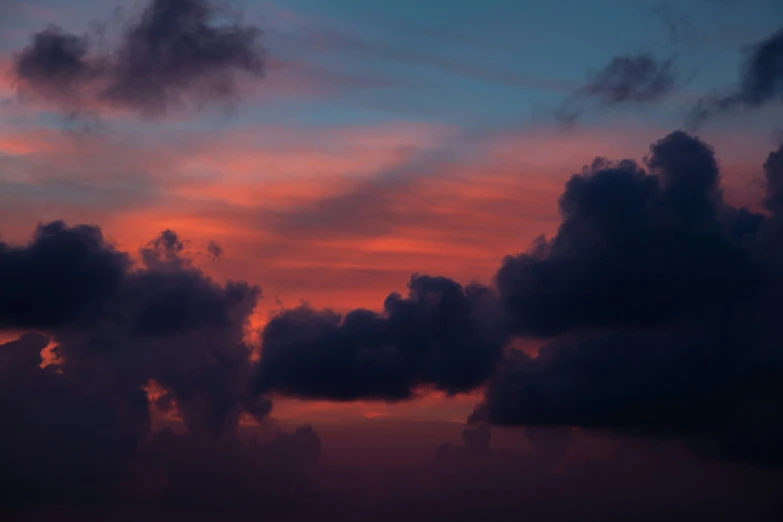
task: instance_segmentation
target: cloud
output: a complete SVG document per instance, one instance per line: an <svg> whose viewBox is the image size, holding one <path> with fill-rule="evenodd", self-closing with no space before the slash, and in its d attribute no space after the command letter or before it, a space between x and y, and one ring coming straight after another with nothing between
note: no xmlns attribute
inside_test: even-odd
<svg viewBox="0 0 783 522"><path fill-rule="evenodd" d="M601 70L591 74L589 80L569 98L557 112L557 117L565 122L572 122L580 116L592 102L602 107L644 106L661 102L675 91L678 86L677 72L672 57L662 61L649 53L615 56Z"/></svg>
<svg viewBox="0 0 783 522"><path fill-rule="evenodd" d="M623 434L674 435L689 440L699 451L724 458L746 459L769 464L783 464L780 386L783 370L776 317L780 303L780 216L777 212L777 152L766 161L769 216L731 207L723 200L719 185L719 172L712 148L679 130L652 145L646 171L633 161L611 162L601 159L568 182L559 203L564 220L553 239L541 239L530 252L506 258L496 277L497 288L517 334L550 338L535 356L515 352L489 382L486 398L473 417L504 425L576 426L614 430Z"/></svg>
<svg viewBox="0 0 783 522"><path fill-rule="evenodd" d="M762 217L739 211L736 217L718 215L724 211L717 166L709 146L681 132L676 132L652 146L648 165L655 174L649 175L633 161L614 163L600 158L569 181L559 203L563 220L554 239L538 241L529 253L506 258L496 276L496 284L505 305L516 319L515 331L531 335L555 335L580 327L653 326L700 311L702 306L736 298L753 289L755 270L732 235L731 226L751 228L760 223Z"/></svg>
<svg viewBox="0 0 783 522"><path fill-rule="evenodd" d="M414 275L411 280L408 298L392 293L385 301L383 314L362 310L354 310L343 316L327 310L318 311L306 306L284 311L269 321L262 334L263 350L259 364L258 385L260 390L313 399L351 400L364 398L398 400L411 398L419 387L430 386L451 393L470 391L480 385L493 370L503 344L502 330L494 323L499 321L494 295L489 289L476 285L462 286L446 278Z"/></svg>
<svg viewBox="0 0 783 522"><path fill-rule="evenodd" d="M209 0L151 0L140 15L127 20L120 37L112 49L101 49L95 37L73 35L56 26L50 26L31 37L30 45L16 56L14 68L19 94L24 97L52 102L67 112L99 111L106 107L130 111L150 118L161 117L169 111L189 107L198 109L208 105L232 103L242 96L242 85L246 78L253 80L262 76L265 68L265 53L259 42L260 30L254 26L243 25L238 21L220 23L221 16L225 15L221 6Z"/></svg>
<svg viewBox="0 0 783 522"><path fill-rule="evenodd" d="M173 231L166 231L140 251L146 267L127 272L117 292L103 306L101 318L88 328L67 325L56 333L57 353L64 358L63 370L81 373L114 386L137 390L154 381L167 390L157 405L166 408L177 407L190 431L201 436L217 436L233 430L242 411L263 417L272 406L250 393L251 365L249 359L251 348L244 342L244 327L260 296L260 289L244 282L230 281L222 285L213 281L181 255L183 243Z"/></svg>
<svg viewBox="0 0 783 522"><path fill-rule="evenodd" d="M31 242L23 246L3 245L0 266L4 303L0 310L0 324L4 330L38 329L0 347L0 414L6 427L0 434L0 480L4 510L33 505L79 505L100 499L106 503L147 502L191 506L196 498L225 507L227 499L258 507L271 499L301 491L305 477L320 455L320 438L309 428L277 436L267 443L239 440L239 420L244 414L263 420L272 408L268 399L252 392L253 367L244 329L260 295L260 288L240 281L214 282L188 259L187 242L168 229L141 249L142 266L132 266L129 255L113 248L94 225L69 227L57 222L40 226ZM181 433L152 433L155 412L176 413L182 420ZM43 366L42 351L53 345L54 363ZM151 384L158 388L157 396L147 393Z"/></svg>
<svg viewBox="0 0 783 522"><path fill-rule="evenodd" d="M259 389L302 398L399 400L413 396L416 390L434 387L450 392L469 390L488 380L486 398L473 417L504 425L578 426L627 434L682 437L702 453L766 463L783 463L778 447L782 431L779 422L782 367L776 339L781 335L776 321L781 283L774 267L779 266L781 216L776 212L778 151L766 160L768 215L733 206L724 199L719 165L713 148L698 138L678 130L652 144L644 161L597 159L568 181L559 202L563 221L554 237L538 239L527 253L507 257L495 276L496 297L492 289L481 289L487 300L478 307L471 290L443 278L413 278L409 297L390 296L381 315L360 309L345 315L305 307L284 311L272 319L264 330L259 377ZM510 336L542 340L538 354L517 352L507 345ZM434 289L444 292L438 309L422 297ZM484 306L490 321L472 322L473 310Z"/></svg>
<svg viewBox="0 0 783 522"><path fill-rule="evenodd" d="M145 396L141 390L121 396L97 393L80 384L78 378L57 372L54 366L40 368L40 353L50 340L38 334L27 334L16 341L0 346L0 351L5 355L0 371L0 414L6 427L0 434L0 481L2 485L1 504L7 509L17 505L84 501L92 495L118 487L125 475L133 455L150 426Z"/></svg>
<svg viewBox="0 0 783 522"><path fill-rule="evenodd" d="M0 328L20 329L25 328L52 328L87 315L98 313L107 300L118 290L124 274L130 265L130 258L125 254L117 251L104 240L99 228L88 226L67 227L62 221L38 226L32 241L21 248L0 242Z"/></svg>
<svg viewBox="0 0 783 522"><path fill-rule="evenodd" d="M739 110L757 108L774 102L783 100L783 67L780 63L783 59L783 28L751 46L745 58L738 85L724 92L714 92L702 98L690 113L689 118L691 125L698 126L717 114L733 112Z"/></svg>
<svg viewBox="0 0 783 522"><path fill-rule="evenodd" d="M622 504L615 492L644 491L650 503L682 513L681 489L719 464L684 464L682 455L659 462L658 453L643 450L638 460L557 470L572 451L573 439L593 436L593 430L622 435L675 436L706 455L780 464L782 360L779 347L781 218L776 206L779 150L767 157L767 215L736 208L723 199L719 166L711 146L679 130L654 143L645 162L597 160L569 181L559 204L564 219L555 237L538 241L530 253L507 257L496 278L496 289L460 284L443 277L413 276L408 296L390 294L381 313L358 309L344 315L303 306L277 314L264 329L261 360L252 363L244 329L261 290L243 281L216 282L199 270L191 244L169 229L142 246L135 266L94 227L43 224L32 240L21 246L3 245L0 280L26 282L41 304L22 314L10 307L0 309L3 329L39 330L0 346L0 415L11 429L0 431L0 482L3 507L94 505L98 498L111 512L131 505L177 513L183 507L203 513L286 514L292 509L363 510L389 517L490 513L510 519L522 510L545 521L555 506L565 520L593 506L623 521L637 505ZM468 428L459 447L442 447L432 469L388 476L378 499L340 492L326 499L320 490L333 478L353 492L363 478L343 479L342 470L311 479L321 451L321 440L310 427L263 442L247 440L239 422L242 415L265 419L271 406L265 392L304 398L402 400L431 388L456 393L488 386L475 420L523 427L536 452L507 452L493 447L486 426ZM49 318L56 296L73 300L77 292L39 290L40 279L56 290L57 274L90 286L73 259L92 267L119 265L116 281L66 313ZM510 336L545 339L537 355L514 351ZM182 417L175 430L153 432L156 410ZM689 506L708 505L716 490L706 486ZM721 499L721 507L738 498L752 506L750 489ZM42 351L51 345L59 358L42 368ZM714 478L723 493L741 482ZM589 428L547 432L538 426ZM35 261L40 255L54 265L51 269ZM519 496L520 486L536 495ZM162 391L147 392L152 382Z"/></svg>
<svg viewBox="0 0 783 522"><path fill-rule="evenodd" d="M585 95L595 98L607 105L617 105L631 103L643 104L658 102L670 93L676 85L672 59L660 60L649 54L639 54L614 57L602 70L595 74L581 90Z"/></svg>
<svg viewBox="0 0 783 522"><path fill-rule="evenodd" d="M765 398L776 390L773 379L763 373L779 376L777 353L768 347L779 334L773 321L778 284L773 267L779 263L776 235L780 221L773 202L777 194L777 152L766 160L768 215L733 206L723 196L720 167L713 148L700 139L679 130L654 143L644 161L598 159L569 180L559 201L563 221L554 237L538 239L527 253L506 257L494 280L501 306L495 309L498 342L503 346L512 335L543 344L538 357L531 351L497 359L498 368L477 373L472 387L485 375L489 380L487 399L475 416L496 423L574 425L630 433L686 437L702 452L766 462L778 461L770 441L779 439L774 422L764 420L765 409L779 407ZM414 395L417 388L438 387L450 391L442 377L430 378L409 368L429 359L431 339L452 339L451 334L416 326L429 344L408 358L400 356L401 335L386 330L395 315L387 308L382 315L359 310L343 316L306 307L284 312L271 320L264 333L260 388L303 398L396 400ZM756 440L734 426L742 425L736 413L752 404L761 408L750 421L766 434ZM462 367L461 357L448 364L455 370ZM416 293L410 296L411 305L422 306ZM472 332L454 338L474 339ZM419 338L405 344L419 347Z"/></svg>
<svg viewBox="0 0 783 522"><path fill-rule="evenodd" d="M32 36L30 46L19 55L15 63L15 73L21 79L42 90L41 94L64 96L75 96L84 83L91 81L97 72L94 65L88 61L88 40L86 36L81 37L65 32L57 26L51 26Z"/></svg>

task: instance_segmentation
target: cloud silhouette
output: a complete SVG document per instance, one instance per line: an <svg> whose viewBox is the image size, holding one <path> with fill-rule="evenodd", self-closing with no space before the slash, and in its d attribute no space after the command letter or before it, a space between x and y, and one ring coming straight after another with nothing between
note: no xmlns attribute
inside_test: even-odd
<svg viewBox="0 0 783 522"><path fill-rule="evenodd" d="M241 98L244 78L255 80L264 75L265 53L259 41L260 31L257 27L234 22L221 24L222 11L219 4L208 0L151 0L140 15L127 21L117 45L107 50L100 49L89 35L77 36L52 25L32 36L30 44L15 57L14 70L21 96L55 103L66 112L93 111L106 107L128 110L150 118L159 117L172 110L189 107L198 109L209 105L231 103Z"/></svg>
<svg viewBox="0 0 783 522"><path fill-rule="evenodd" d="M566 123L574 122L592 103L602 107L644 106L660 102L673 93L679 85L673 57L662 61L649 53L614 56L602 69L591 74L587 82L570 97L564 103L556 112L557 118Z"/></svg>
<svg viewBox="0 0 783 522"><path fill-rule="evenodd" d="M305 478L320 456L320 439L310 427L279 435L267 442L249 442L239 438L238 427L242 414L262 419L271 411L271 401L253 392L254 365L250 359L251 347L244 342L244 327L260 295L260 288L241 282L216 283L188 260L184 241L168 229L141 249L142 266L132 266L129 255L118 251L105 240L97 227L56 222L39 226L32 241L23 246L1 245L0 268L4 302L0 310L0 327L6 330L35 329L44 333L28 333L0 347L0 414L7 429L0 430L0 503L6 511L32 506L93 505L97 497L102 503L122 505L139 502L191 508L196 500L221 509L228 504L263 510L273 503L290 505L307 493ZM179 413L185 433L152 432L153 410ZM42 351L51 345L56 358L44 367ZM153 382L160 391L154 398L146 391Z"/></svg>
<svg viewBox="0 0 783 522"><path fill-rule="evenodd" d="M125 254L117 251L104 240L100 229L90 226L67 227L62 221L38 226L32 241L27 245L19 247L0 242L0 328L21 329L46 329L56 327L70 321L99 313L105 301L117 292L123 277L130 265L130 258Z"/></svg>
<svg viewBox="0 0 783 522"><path fill-rule="evenodd" d="M725 92L714 92L702 98L693 109L689 116L690 125L697 126L718 114L733 112L738 110L758 108L765 105L783 100L783 45L783 28L753 45L747 52L737 86Z"/></svg>
<svg viewBox="0 0 783 522"><path fill-rule="evenodd" d="M723 458L746 459L769 464L783 464L782 439L783 354L778 347L781 332L776 319L781 302L781 281L779 275L781 217L778 213L778 150L766 162L769 216L729 206L720 195L718 166L710 146L678 130L652 146L646 171L631 160L615 163L599 160L569 181L560 202L563 223L552 240L541 239L529 253L506 258L495 280L516 334L549 338L536 357L516 352L506 359L489 383L485 400L472 417L503 425L570 426L613 430L625 434L684 436L699 451Z"/></svg>
<svg viewBox="0 0 783 522"><path fill-rule="evenodd" d="M327 310L318 311L306 306L282 312L268 323L263 332L263 350L259 364L258 385L260 391L280 393L299 397L350 400L364 398L398 400L411 398L419 387L430 386L451 393L466 392L479 386L493 370L504 343L504 331L500 328L495 296L489 289L476 285L462 286L447 278L415 275L411 279L407 298L393 293L385 300L383 314L357 309L343 316Z"/></svg>
<svg viewBox="0 0 783 522"><path fill-rule="evenodd" d="M232 431L242 411L261 416L267 414L271 406L253 397L250 388L252 369L249 359L251 349L244 341L244 327L260 295L260 289L247 283L230 281L223 285L217 284L181 256L182 242L173 231L166 231L142 249L142 257L147 266L126 273L116 293L103 304L102 316L86 329L78 324L67 325L56 332L57 352L64 358L63 371L82 373L92 379L101 379L111 386L139 390L154 380L167 391L158 403L164 407L176 404L191 432L213 436Z"/></svg>
<svg viewBox="0 0 783 522"><path fill-rule="evenodd" d="M559 334L580 327L655 326L701 311L702 307L736 299L756 288L756 270L733 235L752 231L762 220L759 216L725 207L718 184L720 174L711 149L700 141L678 131L652 146L648 165L654 174L650 175L632 160L615 163L599 159L567 183L559 204L564 219L555 238L537 241L529 253L507 257L496 276L496 283L504 304L512 313L517 333L543 336Z"/></svg>

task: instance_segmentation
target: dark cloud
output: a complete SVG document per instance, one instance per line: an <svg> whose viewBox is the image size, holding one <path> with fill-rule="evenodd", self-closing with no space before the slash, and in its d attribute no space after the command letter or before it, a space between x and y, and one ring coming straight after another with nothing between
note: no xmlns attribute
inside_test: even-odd
<svg viewBox="0 0 783 522"><path fill-rule="evenodd" d="M93 80L96 72L95 67L88 58L89 41L86 36L81 37L65 32L57 26L52 25L32 36L30 45L17 58L15 65L15 73L20 79L41 90L41 94L59 96L75 96L84 84Z"/></svg>
<svg viewBox="0 0 783 522"><path fill-rule="evenodd" d="M365 398L396 400L411 398L418 387L430 386L452 393L468 391L480 385L493 370L504 342L494 295L489 289L475 285L464 287L446 278L415 275L411 280L408 298L393 293L385 300L383 314L362 310L355 310L343 316L330 311L318 311L306 306L284 311L270 321L263 331L263 347L258 379L259 389L301 397L346 400Z"/></svg>
<svg viewBox="0 0 783 522"><path fill-rule="evenodd" d="M117 251L105 241L98 227L88 226L67 227L62 221L38 226L32 241L28 244L20 247L0 242L0 328L22 329L27 328L48 329L88 315L98 313L107 299L117 292L126 271L131 265L128 255Z"/></svg>
<svg viewBox="0 0 783 522"><path fill-rule="evenodd" d="M557 118L565 122L573 122L593 103L603 107L642 106L660 102L673 93L678 86L677 71L674 64L674 58L662 60L648 53L613 57L604 68L591 74L588 81L569 98L557 112Z"/></svg>
<svg viewBox="0 0 783 522"><path fill-rule="evenodd" d="M752 46L747 52L737 86L727 92L718 92L712 93L702 98L691 112L689 118L691 125L698 125L717 114L739 110L757 108L771 103L783 101L783 28Z"/></svg>
<svg viewBox="0 0 783 522"><path fill-rule="evenodd" d="M260 295L260 289L243 282L230 281L223 285L214 282L182 256L184 244L174 232L167 230L140 250L146 267L127 272L117 292L110 301L103 304L103 316L88 329L75 325L57 331L58 353L65 358L63 369L84 374L117 386L140 389L152 380L165 388L166 393L158 404L164 408L176 404L190 430L201 435L217 435L233 429L242 411L263 416L269 411L271 405L251 396L249 388L252 370L249 358L251 349L244 341L244 327Z"/></svg>
<svg viewBox="0 0 783 522"><path fill-rule="evenodd" d="M186 242L168 229L141 249L142 266L134 267L125 253L118 252L105 241L98 227L84 226L69 227L59 222L40 226L30 244L20 247L3 244L0 267L3 295L0 320L3 329L38 329L0 347L0 414L4 427L0 432L0 502L3 511L50 505L105 505L114 507L136 502L192 507L199 503L224 509L237 505L263 507L290 505L306 491L305 477L320 455L320 440L310 427L277 436L268 442L247 442L240 437L239 421L243 413L262 420L272 408L269 400L252 392L255 369L243 334L246 323L260 296L260 288L241 282L216 283L194 265L187 256ZM153 411L178 414L182 420L181 433L152 433ZM52 343L55 360L44 366L42 352ZM155 397L146 390L153 385L159 390Z"/></svg>
<svg viewBox="0 0 783 522"><path fill-rule="evenodd" d="M671 93L675 87L676 81L672 59L660 60L649 54L640 54L614 57L602 70L595 74L587 84L582 89L585 95L592 97L607 105L617 105L629 103L635 103L639 104L652 103L659 101Z"/></svg>
<svg viewBox="0 0 783 522"><path fill-rule="evenodd" d="M174 231L166 229L157 237L146 244L141 250L142 260L147 267L155 269L167 267L174 268L182 268L186 265L190 265L190 259L182 255L185 253L185 244Z"/></svg>
<svg viewBox="0 0 783 522"><path fill-rule="evenodd" d="M632 161L613 163L601 159L570 180L560 201L563 223L552 240L541 239L529 253L506 258L496 277L498 290L518 335L553 337L534 358L521 352L510 355L490 382L485 400L473 417L510 425L576 426L614 430L628 434L683 436L701 451L717 456L782 464L783 410L783 355L778 347L782 332L776 319L782 303L779 273L781 220L777 212L777 153L772 153L766 163L770 217L730 206L722 200L717 163L709 145L677 131L652 146L646 171Z"/></svg>
<svg viewBox="0 0 783 522"><path fill-rule="evenodd" d="M237 21L221 23L227 12L220 4L209 0L151 0L140 15L127 20L115 48L101 51L93 38L70 34L55 26L51 26L32 36L30 45L17 55L14 66L20 94L57 103L68 112L99 109L102 105L138 112L147 117L158 117L170 110L189 106L199 108L209 104L231 103L241 96L243 78L257 78L263 75L265 64L265 53L259 42L260 30L253 26L241 24Z"/></svg>
<svg viewBox="0 0 783 522"><path fill-rule="evenodd" d="M4 427L0 435L0 504L4 510L20 505L65 502L84 502L96 494L109 496L127 476L128 466L149 428L149 419L145 395L140 389L130 393L114 394L100 393L89 384L83 384L78 377L59 372L52 366L41 368L41 351L50 340L38 334L28 334L16 341L0 346L0 391L0 413Z"/></svg>
<svg viewBox="0 0 783 522"><path fill-rule="evenodd" d="M581 327L654 326L701 312L704 306L717 306L753 292L757 285L755 269L734 236L733 226L752 228L760 223L761 217L740 212L735 215L724 208L718 186L718 169L711 150L699 140L677 131L652 146L648 164L653 174L648 174L633 161L614 163L600 159L570 180L559 202L563 220L555 238L538 241L529 253L506 258L495 279L504 304L516 317L515 330L519 333L544 336L557 334Z"/></svg>

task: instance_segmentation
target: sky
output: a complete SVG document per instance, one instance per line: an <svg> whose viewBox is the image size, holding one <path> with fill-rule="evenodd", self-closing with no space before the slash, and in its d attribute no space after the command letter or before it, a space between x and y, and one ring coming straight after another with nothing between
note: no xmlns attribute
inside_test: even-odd
<svg viewBox="0 0 783 522"><path fill-rule="evenodd" d="M782 511L774 493L782 484L783 334L776 322L783 298L780 276L783 174L783 5L773 0L526 0L380 1L0 0L0 344L0 414L11 429L0 435L1 503L22 520L100 520L123 511L128 520L231 519L310 520L317 512L330 519L496 519L567 520L590 513L597 520L677 520L700 512L708 520L763 520Z"/></svg>

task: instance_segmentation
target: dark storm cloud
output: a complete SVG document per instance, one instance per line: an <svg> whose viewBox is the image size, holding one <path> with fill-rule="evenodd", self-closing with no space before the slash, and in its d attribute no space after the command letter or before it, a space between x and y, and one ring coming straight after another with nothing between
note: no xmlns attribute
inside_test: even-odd
<svg viewBox="0 0 783 522"><path fill-rule="evenodd" d="M152 0L140 15L127 21L116 47L107 51L101 50L90 37L70 34L55 26L51 26L32 36L30 45L16 57L14 69L21 95L57 102L66 111L99 110L102 105L134 111L148 117L162 116L166 111L187 105L199 108L205 105L233 102L241 95L243 78L257 78L263 75L265 64L265 53L259 42L260 30L254 26L242 25L238 22L220 23L220 16L226 14L218 3L207 0Z"/></svg>
<svg viewBox="0 0 783 522"><path fill-rule="evenodd" d="M640 106L658 103L674 92L678 85L677 74L673 58L662 60L648 53L613 57L604 68L591 74L588 81L567 100L557 112L557 118L569 123L578 118L592 103L605 107Z"/></svg>
<svg viewBox="0 0 783 522"><path fill-rule="evenodd" d="M632 161L613 163L601 159L568 182L560 203L563 222L554 238L540 240L529 253L507 258L495 278L500 296L512 319L513 330L520 335L553 337L534 358L518 351L506 359L489 383L486 398L473 417L510 425L579 426L634 434L683 436L702 452L725 458L747 459L765 463L783 463L783 422L783 354L779 348L783 333L777 320L783 305L783 282L779 275L782 221L778 213L779 151L767 159L767 205L773 215L762 215L729 206L721 196L717 163L709 145L677 131L652 146L646 171Z"/></svg>
<svg viewBox="0 0 783 522"><path fill-rule="evenodd" d="M738 84L735 88L723 93L717 92L704 97L691 112L690 120L693 125L698 125L717 114L739 110L757 108L771 103L783 101L783 28L753 46L746 55Z"/></svg>
<svg viewBox="0 0 783 522"><path fill-rule="evenodd" d="M309 427L264 443L239 441L237 428L242 413L263 419L272 407L269 400L252 392L254 367L250 360L251 348L244 342L244 327L260 295L260 288L241 282L216 283L196 267L188 254L185 242L168 229L141 249L142 266L132 267L128 255L115 250L104 240L98 227L69 227L57 222L39 227L32 242L20 248L3 244L0 272L3 287L2 328L9 329L35 328L47 334L30 333L0 347L0 415L5 429L0 430L0 501L3 510L32 505L64 504L125 503L138 501L193 506L195 498L208 505L265 505L287 495L289 505L304 486L304 478L320 454L320 439ZM154 405L158 410L178 412L187 432L152 434L149 397L145 388L153 382L161 389ZM42 349L53 343L56 361L42 368Z"/></svg>
<svg viewBox="0 0 783 522"><path fill-rule="evenodd" d="M408 298L393 293L385 300L383 314L358 309L343 316L330 311L317 311L305 306L283 312L270 321L263 331L263 349L258 378L259 389L301 397L346 400L365 398L395 400L411 398L418 387L431 386L449 393L465 392L479 386L493 370L504 342L495 296L491 290L476 285L462 286L447 278L415 275L411 280Z"/></svg>

